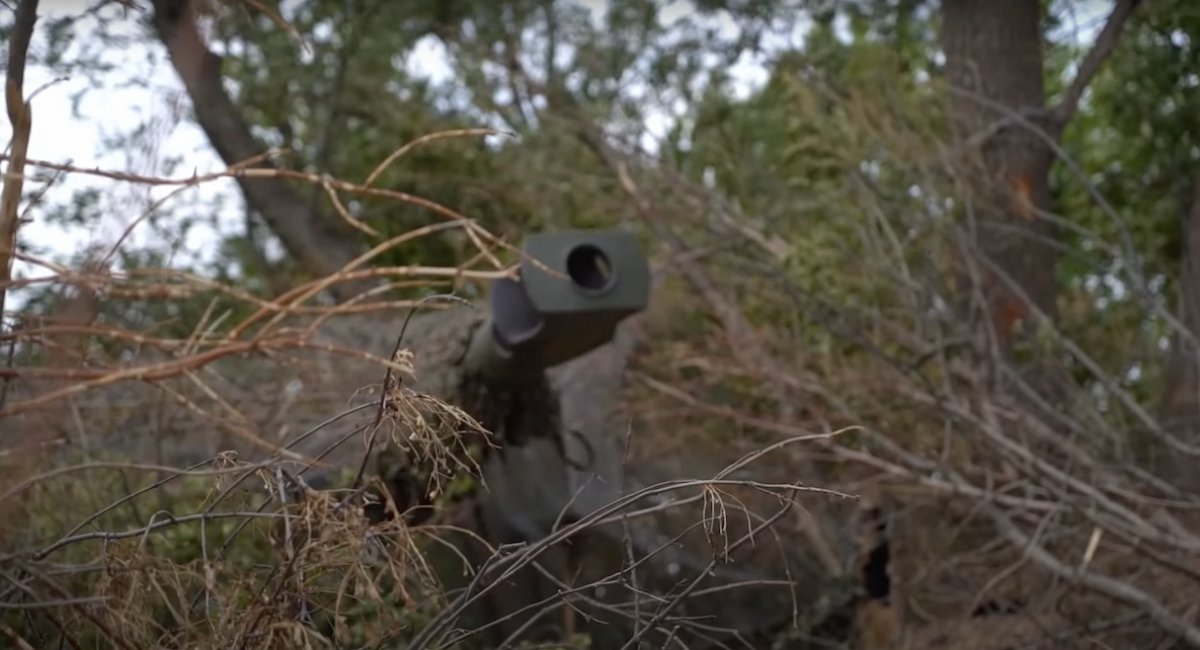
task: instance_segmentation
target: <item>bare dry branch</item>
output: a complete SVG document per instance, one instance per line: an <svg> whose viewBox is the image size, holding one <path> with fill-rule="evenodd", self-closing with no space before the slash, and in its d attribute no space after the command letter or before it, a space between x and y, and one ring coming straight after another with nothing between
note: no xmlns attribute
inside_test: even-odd
<svg viewBox="0 0 1200 650"><path fill-rule="evenodd" d="M1142 0L1118 0L1096 40L1081 62L1075 75L1067 87L1061 100L1051 111L1058 129L1063 129L1073 118L1078 108L1080 100L1106 60L1110 57L1117 45L1121 33Z"/></svg>

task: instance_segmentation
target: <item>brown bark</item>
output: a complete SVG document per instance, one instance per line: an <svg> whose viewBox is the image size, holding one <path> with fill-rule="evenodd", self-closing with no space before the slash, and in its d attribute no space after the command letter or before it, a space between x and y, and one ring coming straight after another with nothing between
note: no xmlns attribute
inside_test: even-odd
<svg viewBox="0 0 1200 650"><path fill-rule="evenodd" d="M1200 422L1200 347L1197 343L1200 336L1200 179L1196 180L1189 206L1182 211L1182 232L1183 246L1177 303L1178 316L1182 330L1175 333L1167 361L1163 393L1159 407L1161 423L1166 433L1191 448L1200 438L1197 434ZM1168 450L1167 469L1177 474L1176 478L1187 478L1188 487L1197 487L1194 468L1198 458L1177 449Z"/></svg>
<svg viewBox="0 0 1200 650"><path fill-rule="evenodd" d="M1040 1L944 0L942 8L942 41L946 59L946 78L951 87L950 106L953 131L959 143L969 141L1007 121L996 133L984 141L980 155L979 201L975 205L978 250L987 261L983 269L983 288L993 326L1002 344L1013 343L1023 325L1032 326L1036 312L1052 318L1056 315L1055 252L1049 243L1052 234L1049 222L1042 218L1050 204L1048 174L1053 157L1047 142L1014 115L1040 114L1045 108Z"/></svg>
<svg viewBox="0 0 1200 650"><path fill-rule="evenodd" d="M26 157L31 131L32 120L30 103L25 97L24 76L27 53L37 16L38 0L22 0L16 8L13 27L8 45L5 87L5 103L7 115L13 130L11 146L11 156L0 180L0 331L4 331L4 316L7 294L16 248ZM22 436L26 445L12 450L9 460L13 468L30 467L33 454L45 439L34 436ZM0 410L7 400L10 384L5 378L0 385ZM0 521L5 521L15 504L0 502ZM6 480L20 480L25 471L14 469L9 472L17 475ZM6 354L13 354L10 346Z"/></svg>
<svg viewBox="0 0 1200 650"><path fill-rule="evenodd" d="M7 293L6 286L11 277L13 257L16 250L16 236L20 221L19 206L21 200L24 176L24 169L31 130L31 107L24 95L24 74L27 53L37 16L38 0L23 0L16 8L13 27L8 48L5 87L5 100L7 115L13 130L11 146L11 155L2 180L0 192L0 317L2 317Z"/></svg>
<svg viewBox="0 0 1200 650"><path fill-rule="evenodd" d="M979 202L975 205L977 248L984 257L983 288L991 322L1002 345L1006 348L1036 323L1038 315L1052 319L1057 315L1056 257L1051 223L1045 219L1050 205L1049 172L1054 160L1054 149L1064 129L1076 113L1085 90L1114 49L1140 0L1118 0L1090 51L1085 55L1057 105L1046 108L1040 0L944 0L942 6L942 43L946 59L946 77L950 87L950 113L955 140L964 145L984 136L980 154Z"/></svg>
<svg viewBox="0 0 1200 650"><path fill-rule="evenodd" d="M197 122L222 160L228 165L236 165L261 155L266 150L257 140L223 85L220 71L221 59L206 46L196 24L196 3L192 0L154 0L154 26L192 102ZM314 275L333 275L362 252L352 232L335 220L324 216L294 188L284 180L265 178L238 178L247 202L263 219L301 266ZM370 287L359 283L344 283L331 288L336 298L344 300ZM269 161L255 166L270 167Z"/></svg>

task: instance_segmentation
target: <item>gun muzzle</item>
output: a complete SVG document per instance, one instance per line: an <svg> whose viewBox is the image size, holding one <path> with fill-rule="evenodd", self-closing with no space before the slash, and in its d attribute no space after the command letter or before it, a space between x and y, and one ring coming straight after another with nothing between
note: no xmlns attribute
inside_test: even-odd
<svg viewBox="0 0 1200 650"><path fill-rule="evenodd" d="M619 322L647 307L651 283L648 263L632 234L613 230L600 231L570 231L536 234L527 238L523 246L519 280L506 279L498 281L492 288L489 320L472 341L468 362L478 370L504 372L512 367L545 369L582 355L612 340Z"/></svg>

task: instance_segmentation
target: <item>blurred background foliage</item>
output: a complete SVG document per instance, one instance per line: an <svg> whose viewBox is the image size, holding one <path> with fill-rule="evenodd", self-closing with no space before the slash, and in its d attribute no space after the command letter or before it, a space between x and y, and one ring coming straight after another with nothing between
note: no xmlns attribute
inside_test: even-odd
<svg viewBox="0 0 1200 650"><path fill-rule="evenodd" d="M878 245L907 260L909 280L950 289L939 220L961 214L946 208L956 191L954 172L938 162L948 143L937 3L920 0L657 2L653 0L465 2L461 1L289 0L266 12L240 2L208 3L209 37L236 105L263 145L285 149L288 167L359 183L400 146L431 134L484 127L499 133L442 138L415 146L372 183L435 201L514 241L532 230L620 225L640 231L658 256L668 253L632 208L618 175L597 151L595 137L640 158L648 168L720 199L724 215L696 214L682 199L671 206L685 217L661 213L694 247L744 251L748 244L726 231L750 229L775 257L772 281L785 277L793 297L729 268L754 320L792 332L789 344L821 353L861 348L803 320L811 310L796 299L862 312L919 307L878 277L896 272L892 257L869 254ZM1187 0L1160 0L1142 8L1093 82L1060 143L1067 160L1054 166L1051 181L1060 256L1058 269L1061 332L1082 341L1101 366L1142 395L1153 395L1161 370L1165 327L1145 301L1172 308L1183 250L1181 216L1189 208L1199 152L1200 102L1195 62L1200 10ZM111 4L79 15L45 20L49 46L32 53L42 65L96 79L97 86L137 83L94 54L103 48L144 47L167 66L149 27L130 37L128 21L150 18ZM253 210L247 210L241 228L221 232L216 262L198 271L266 295L280 292L301 270ZM1043 1L1046 89L1051 103L1059 96L1108 13L1105 2ZM380 240L443 219L418 206L362 197L344 198L348 212L377 230ZM474 257L470 243L457 231L401 246L376 261L382 265L455 265ZM51 209L43 219L84 227L106 216L93 191ZM122 247L122 266L152 266L166 262L162 246ZM162 130L149 127L153 117L112 141L113 148L149 147ZM193 207L176 216L167 202L150 223L169 241ZM338 218L321 188L297 182L294 187L324 216Z"/></svg>
<svg viewBox="0 0 1200 650"><path fill-rule="evenodd" d="M208 45L221 56L225 86L261 144L286 150L285 167L360 183L397 149L431 134L489 128L493 135L464 134L422 142L384 170L372 184L438 202L514 242L536 230L617 226L638 232L664 278L648 320L653 342L638 360L639 371L687 389L694 398L761 418L791 410L798 425L871 423L914 452L952 456L959 451L882 369L898 370L935 386L953 381L945 367L928 364L978 332L982 318L960 308L957 229L971 217L961 160L955 158L944 81L940 3L926 0L698 0L688 3L654 1L285 0L264 13L247 2L210 3ZM1171 314L1176 311L1186 251L1185 228L1200 173L1200 5L1193 0L1143 1L1065 127L1049 177L1057 268L1058 333L1086 352L1090 366L1060 349L1045 353L1066 368L1109 426L1135 428L1130 405L1111 397L1120 388L1149 409L1165 389ZM169 66L146 16L111 5L85 16L45 21L50 47L33 52L38 63L104 84L137 83L93 55L99 48L144 47ZM780 365L823 378L821 399L791 406L750 369L734 364L718 318L695 286L672 274L683 254L700 261L765 340ZM191 270L269 298L307 274L252 208L220 233L214 262ZM762 432L678 406L640 383L630 397L645 421L644 456L704 448L734 457L763 443ZM1047 105L1061 99L1113 3L1043 0L1042 40ZM359 234L361 247L445 219L418 205L343 195L347 212L378 231L377 238ZM374 261L381 266L464 264L476 256L471 243L458 231L411 242ZM70 227L91 227L108 216L102 196L86 192L48 208L42 218ZM156 315L151 300L105 317L173 321L186 332L218 295L199 294L180 312ZM116 262L125 269L179 267L160 244L122 247ZM169 243L198 209L167 202L147 226ZM162 131L144 123L112 140L113 148L150 147ZM326 192L298 181L292 185L324 219L338 219ZM32 293L28 308L43 310L46 296ZM135 39L125 28L135 19L142 26ZM1084 445L1109 446L1099 434Z"/></svg>
<svg viewBox="0 0 1200 650"><path fill-rule="evenodd" d="M663 264L670 253L631 206L629 195L595 140L635 156L681 195L657 216L722 269L724 254L742 252L724 271L753 321L791 333L784 340L809 359L862 353L861 338L881 340L881 312L900 318L952 294L944 220L963 217L953 203L957 171L940 162L948 143L937 3L920 0L665 2L622 0L601 3L518 0L503 2L347 0L289 0L264 13L245 2L209 3L209 39L241 115L263 144L287 150L285 166L360 183L398 147L434 133L486 127L497 135L460 135L416 145L375 179L373 185L433 200L516 242L523 233L544 229L619 225L639 231ZM1190 206L1200 151L1200 86L1195 69L1200 9L1186 0L1162 0L1143 7L1096 76L1060 144L1066 159L1052 167L1061 332L1081 342L1098 364L1141 396L1154 395L1161 379L1166 327L1147 301L1172 310L1183 248L1181 218ZM33 52L37 62L108 85L135 82L94 55L100 48L145 47L167 65L149 27L130 37L128 21L150 22L147 15L109 4L80 16L49 19L42 25L50 46ZM214 264L198 271L269 297L305 271L285 255L260 217L248 208L240 228L222 231ZM1107 16L1106 3L1044 1L1045 87L1053 104ZM364 197L344 198L347 211L377 230L378 241L442 219L422 207ZM467 239L458 231L402 245L376 261L382 265L456 265L475 256ZM41 219L86 228L107 215L94 191L50 208ZM809 321L822 303L876 322L855 324L857 343ZM735 270L746 256L746 232L770 253L771 280ZM124 267L157 266L172 259L160 246L126 247L118 255ZM149 147L161 133L149 118L112 141L113 148ZM168 201L149 224L170 242L196 208L175 215ZM325 218L337 219L325 191L297 182L294 187ZM938 290L908 293L879 278L894 276L898 255L907 281ZM721 215L682 196L697 190L718 199ZM793 295L777 289L781 277Z"/></svg>

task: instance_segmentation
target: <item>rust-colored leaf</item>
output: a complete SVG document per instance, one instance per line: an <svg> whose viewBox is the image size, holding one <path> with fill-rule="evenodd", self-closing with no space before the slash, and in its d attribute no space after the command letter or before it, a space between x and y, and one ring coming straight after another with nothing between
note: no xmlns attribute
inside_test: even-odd
<svg viewBox="0 0 1200 650"><path fill-rule="evenodd" d="M1010 181L1011 197L1012 204L1011 209L1013 214L1023 220L1032 221L1036 215L1036 208L1033 198L1033 180L1030 172L1020 172L1012 177Z"/></svg>

